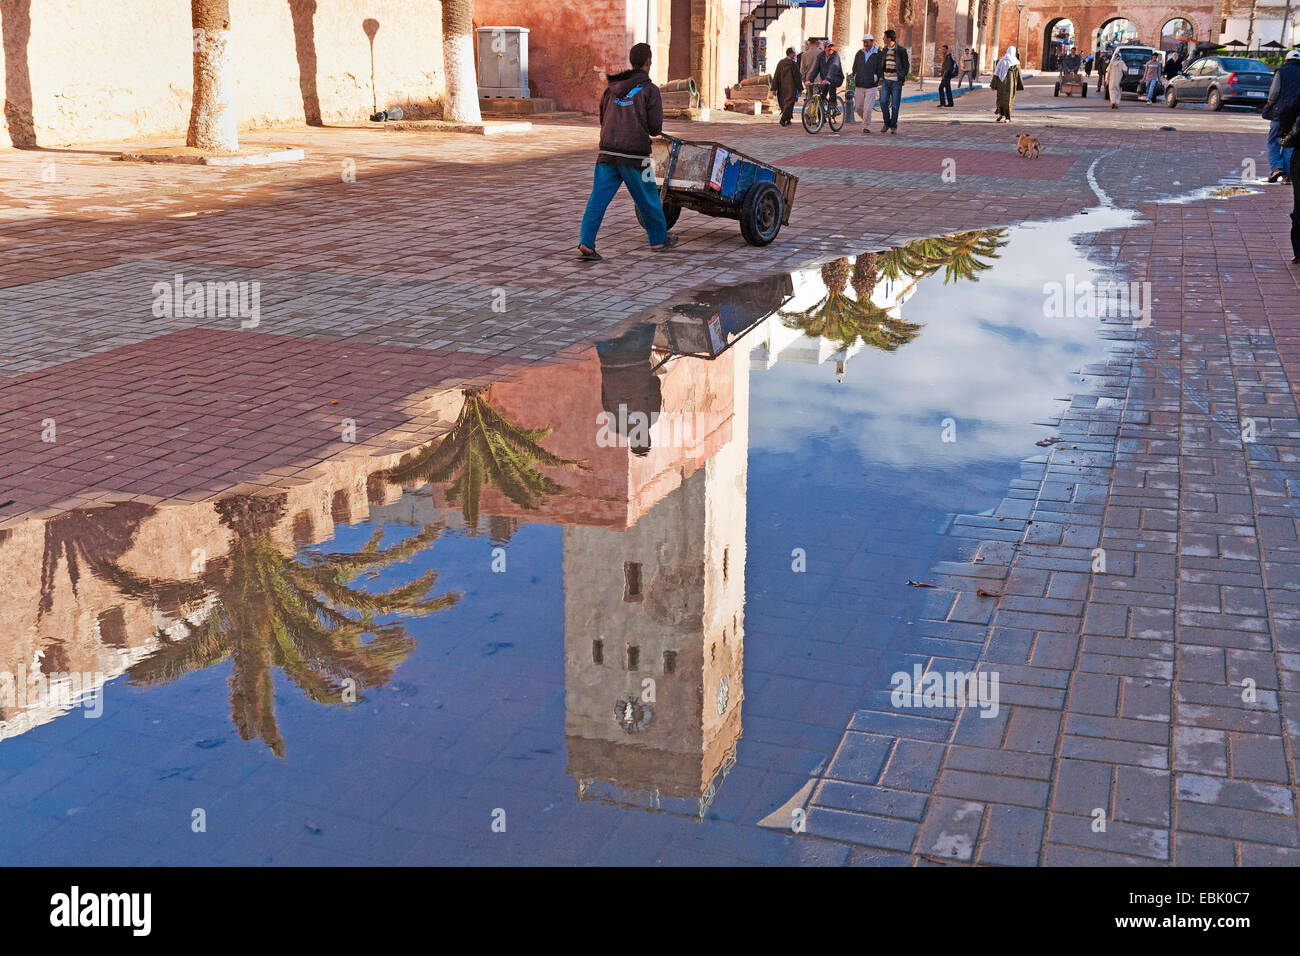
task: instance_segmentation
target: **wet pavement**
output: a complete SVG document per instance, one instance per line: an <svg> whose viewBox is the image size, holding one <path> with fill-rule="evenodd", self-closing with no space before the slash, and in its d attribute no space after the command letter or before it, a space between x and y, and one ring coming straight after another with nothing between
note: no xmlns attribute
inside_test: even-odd
<svg viewBox="0 0 1300 956"><path fill-rule="evenodd" d="M458 192L442 181L469 145L432 164L387 154L373 182L256 182L243 197L192 198L219 211L174 221L123 196L111 216L42 207L0 233L7 250L46 249L5 267L0 518L6 696L0 709L0 844L15 863L431 863L1294 864L1300 856L1295 803L1297 526L1294 499L1296 276L1281 255L1288 225L1278 190L1206 195L1264 145L1239 117L1225 131L1163 132L1137 124L1074 130L1070 146L1024 166L978 110L979 93L963 98L962 127L929 119L889 146L787 136L757 124L719 125L714 136L797 169L802 212L771 248L744 247L733 224L685 215L681 257L654 257L613 227L601 249L622 266L596 273L565 258L580 172L590 128L566 123L518 148L535 155L464 171ZM185 281L258 282L257 314L187 314ZM481 197L534 180L526 205L565 193L563 212L516 227ZM327 154L355 132L326 131Z"/></svg>

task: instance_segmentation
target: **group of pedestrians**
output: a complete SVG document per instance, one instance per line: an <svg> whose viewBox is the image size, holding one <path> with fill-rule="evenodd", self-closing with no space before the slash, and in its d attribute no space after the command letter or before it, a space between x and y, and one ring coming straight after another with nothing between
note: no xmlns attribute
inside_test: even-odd
<svg viewBox="0 0 1300 956"><path fill-rule="evenodd" d="M873 34L864 34L862 48L855 55L849 74L854 79L854 110L863 120L862 133L870 133L872 114L878 97L883 120L882 130L896 135L903 85L910 70L908 51L897 44L896 31L886 30L883 46L876 46ZM830 103L847 77L833 40L824 41L808 40L801 55L791 46L773 73L772 84L780 109L780 126L790 126L794 109L802 92L812 95L817 91L825 94Z"/></svg>
<svg viewBox="0 0 1300 956"><path fill-rule="evenodd" d="M886 30L883 45L877 45L872 34L865 34L847 75L854 80L853 112L862 119L861 133L871 133L872 113L878 98L882 119L882 131L896 135L904 82L910 71L909 51L898 45L895 30ZM821 91L831 101L846 78L838 52L833 42L809 39L802 54L790 46L774 71L772 84L780 109L780 126L790 126L800 94ZM971 48L964 49L960 63L946 44L940 47L941 60L937 108L955 107L952 83L956 78L958 90L964 78L974 88L979 66L979 53ZM1010 122L1015 94L1024 89L1016 48L1011 46L994 67L991 87L997 94L997 122Z"/></svg>

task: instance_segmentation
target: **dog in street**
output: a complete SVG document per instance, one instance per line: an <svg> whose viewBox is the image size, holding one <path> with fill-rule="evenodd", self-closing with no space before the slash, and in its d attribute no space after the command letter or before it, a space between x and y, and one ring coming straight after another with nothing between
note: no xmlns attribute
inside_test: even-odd
<svg viewBox="0 0 1300 956"><path fill-rule="evenodd" d="M1019 134L1016 139L1017 145L1017 152L1024 158L1037 158L1042 149L1040 144L1038 138L1028 134Z"/></svg>

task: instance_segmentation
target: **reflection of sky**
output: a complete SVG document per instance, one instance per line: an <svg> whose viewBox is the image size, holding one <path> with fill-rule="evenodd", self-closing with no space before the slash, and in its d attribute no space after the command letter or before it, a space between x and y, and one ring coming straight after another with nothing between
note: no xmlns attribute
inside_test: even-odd
<svg viewBox="0 0 1300 956"><path fill-rule="evenodd" d="M1044 282L1096 280L1102 273L1075 248L1070 235L1081 227L1072 222L1023 226L1010 230L1000 259L975 282L957 280L944 286L942 272L923 280L902 311L903 319L926 326L915 340L890 353L865 348L850 360L843 384L815 368L788 368L756 373L754 396L763 406L752 411L751 444L769 451L793 453L808 442L808 431L841 428L867 463L904 470L926 465L967 465L992 459L1018 459L1034 452L1033 442L1048 431L1031 423L1052 416L1063 407L1054 401L1070 393L1070 373L1104 354L1094 318L1048 318L1044 313ZM955 419L957 441L941 442L942 421Z"/></svg>

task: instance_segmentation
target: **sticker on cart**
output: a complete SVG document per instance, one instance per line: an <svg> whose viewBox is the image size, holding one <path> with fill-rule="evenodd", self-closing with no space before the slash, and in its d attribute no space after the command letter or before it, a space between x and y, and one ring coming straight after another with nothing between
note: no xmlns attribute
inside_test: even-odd
<svg viewBox="0 0 1300 956"><path fill-rule="evenodd" d="M712 354L717 355L726 349L726 337L722 327L722 321L719 313L715 313L708 321L707 328Z"/></svg>
<svg viewBox="0 0 1300 956"><path fill-rule="evenodd" d="M710 176L710 187L715 190L720 190L722 186L723 171L730 156L729 151L718 147L715 152L714 162Z"/></svg>

